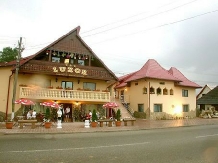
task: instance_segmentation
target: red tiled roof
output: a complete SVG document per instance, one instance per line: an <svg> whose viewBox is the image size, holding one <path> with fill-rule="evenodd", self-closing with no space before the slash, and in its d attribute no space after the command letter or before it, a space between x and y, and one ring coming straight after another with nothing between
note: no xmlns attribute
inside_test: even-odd
<svg viewBox="0 0 218 163"><path fill-rule="evenodd" d="M126 80L126 82L127 82L140 79L144 78L148 78L161 79L175 81L182 81L180 80L179 79L175 77L162 67L161 67L158 62L153 59L149 59L140 70L136 72L136 73Z"/></svg>
<svg viewBox="0 0 218 163"><path fill-rule="evenodd" d="M171 69L170 67L169 73L171 74L182 81L181 83L180 81L177 85L181 86L185 86L199 88L203 88L201 86L187 79L180 71L173 67Z"/></svg>
<svg viewBox="0 0 218 163"><path fill-rule="evenodd" d="M153 59L149 59L144 65L141 69L133 73L123 76L119 78L120 84L119 84L114 88L118 88L125 87L127 83L128 82L144 78L149 78L166 80L173 81L177 82L179 86L186 86L190 87L201 88L199 85L187 79L180 71L175 68L170 68L170 70L169 71L160 66L158 62Z"/></svg>

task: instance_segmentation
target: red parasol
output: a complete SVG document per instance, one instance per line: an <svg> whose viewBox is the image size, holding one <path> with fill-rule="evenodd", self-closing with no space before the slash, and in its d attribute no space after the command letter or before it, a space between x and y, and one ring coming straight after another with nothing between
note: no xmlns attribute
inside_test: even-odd
<svg viewBox="0 0 218 163"><path fill-rule="evenodd" d="M20 100L16 100L15 103L16 104L30 105L34 105L36 104L32 101L28 99L18 99Z"/></svg>
<svg viewBox="0 0 218 163"><path fill-rule="evenodd" d="M103 107L108 108L114 108L118 107L118 104L114 102L109 102L105 104L104 103Z"/></svg>
<svg viewBox="0 0 218 163"><path fill-rule="evenodd" d="M106 113L108 118L108 116L112 117L113 116L112 111L112 109L116 108L117 106L118 108L118 104L114 102L109 102L103 105L103 107L107 109L107 113Z"/></svg>
<svg viewBox="0 0 218 163"><path fill-rule="evenodd" d="M60 106L55 102L44 102L39 104L41 105L54 108L59 108Z"/></svg>

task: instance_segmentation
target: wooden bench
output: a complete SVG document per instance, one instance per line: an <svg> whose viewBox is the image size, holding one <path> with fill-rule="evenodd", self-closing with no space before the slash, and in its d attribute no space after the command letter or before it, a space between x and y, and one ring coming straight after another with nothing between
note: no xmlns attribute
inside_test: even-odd
<svg viewBox="0 0 218 163"><path fill-rule="evenodd" d="M97 121L100 123L100 127L103 127L103 122L106 122L107 125L107 121L109 123L108 126L111 127L112 127L112 124L113 120L111 119L101 119Z"/></svg>
<svg viewBox="0 0 218 163"><path fill-rule="evenodd" d="M124 123L124 126L127 126L127 122L131 122L131 125L134 126L134 122L137 120L133 118L127 118L129 119L125 118L127 119L123 119Z"/></svg>
<svg viewBox="0 0 218 163"><path fill-rule="evenodd" d="M18 120L19 126L20 124L20 129L23 129L23 124L26 123L32 123L31 127L33 130L36 126L35 127L35 123L37 123L37 120Z"/></svg>

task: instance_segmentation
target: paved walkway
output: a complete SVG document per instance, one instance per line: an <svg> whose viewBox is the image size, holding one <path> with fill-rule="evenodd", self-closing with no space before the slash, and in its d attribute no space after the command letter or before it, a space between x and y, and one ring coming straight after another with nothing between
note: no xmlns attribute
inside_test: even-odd
<svg viewBox="0 0 218 163"><path fill-rule="evenodd" d="M7 129L5 128L5 124L4 122L0 123L0 133L3 134L14 134L35 133L64 133L93 132L99 132L120 131L136 130L151 129L163 128L178 127L186 126L207 125L217 125L218 127L218 118L210 119L195 118L193 119L170 120L153 120L137 119L135 123L133 127L129 122L127 126L126 125L125 127L123 121L121 127L116 127L113 123L113 127L107 127L105 123L103 127L99 127L94 128L90 127L91 128L85 128L84 126L84 122L78 122L62 123L62 127L61 129L57 128L57 124L53 124L53 125L50 129L46 129L38 124L37 124L35 129L31 129L31 128L30 124L26 124L26 126L22 129L21 130L18 126L14 126L13 129Z"/></svg>

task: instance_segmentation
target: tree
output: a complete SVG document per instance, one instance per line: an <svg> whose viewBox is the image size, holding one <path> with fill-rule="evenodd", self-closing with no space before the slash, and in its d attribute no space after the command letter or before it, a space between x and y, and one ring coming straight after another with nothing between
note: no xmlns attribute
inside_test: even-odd
<svg viewBox="0 0 218 163"><path fill-rule="evenodd" d="M7 47L3 48L3 51L0 51L0 62L9 62L15 60L16 60L17 55L18 57L18 52L17 48L12 49L11 47Z"/></svg>

